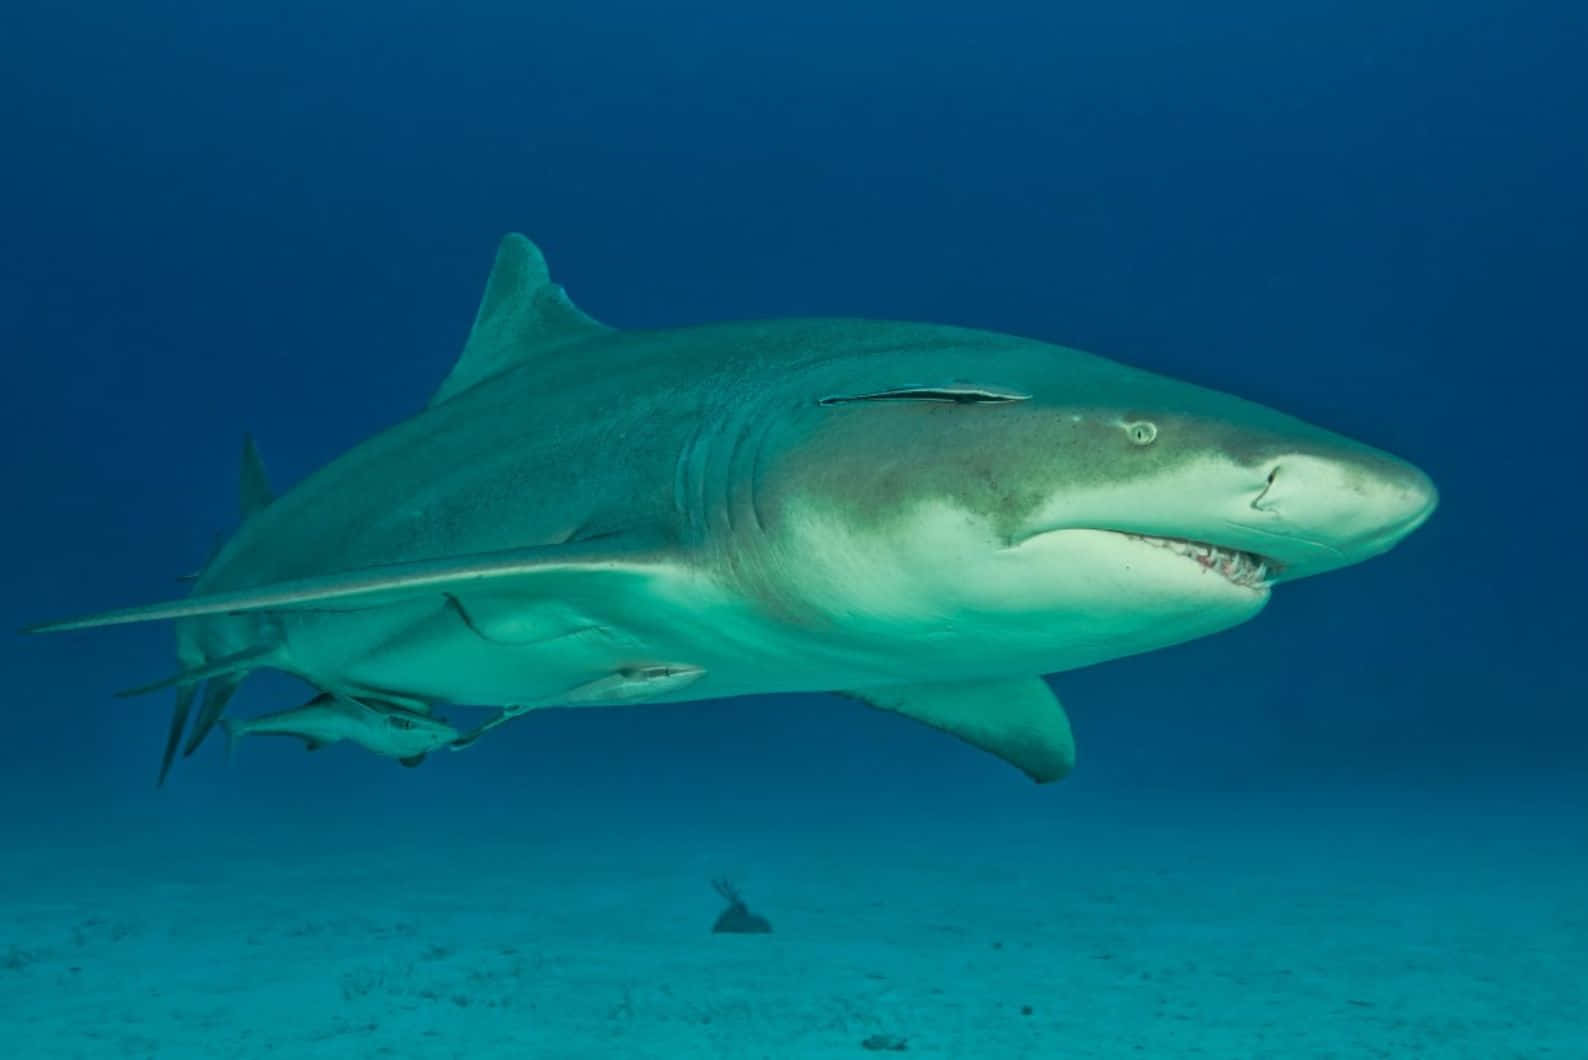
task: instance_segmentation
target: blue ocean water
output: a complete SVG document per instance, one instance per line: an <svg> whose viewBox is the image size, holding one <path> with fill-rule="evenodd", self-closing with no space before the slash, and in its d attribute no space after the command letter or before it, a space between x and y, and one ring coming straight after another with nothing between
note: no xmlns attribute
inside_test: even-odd
<svg viewBox="0 0 1588 1060"><path fill-rule="evenodd" d="M1562 3L864 4L112 4L18 2L0 32L0 345L6 626L172 596L236 518L236 452L251 430L280 486L421 407L457 355L500 234L528 232L581 306L620 328L808 314L935 320L1045 338L1261 401L1413 460L1440 484L1441 510L1391 554L1281 591L1257 620L1219 636L1053 678L1076 723L1081 767L1048 789L945 737L837 698L804 696L545 715L412 771L341 746L310 757L285 744L203 749L154 790L168 702L111 695L172 669L168 630L152 626L0 641L7 690L0 771L0 1019L26 1056L847 1056L901 1042L914 1054L954 1056L1588 1056L1588 1008L1563 985L1588 976L1585 662L1582 296L1588 263L1588 11ZM736 874L785 949L711 949L715 873ZM458 961L541 944L535 1006L478 1000L510 972ZM451 986L382 992L364 980L412 949L403 982L453 967ZM300 693L290 680L258 677L238 699L243 712L279 709ZM415 907L388 916L389 863L412 875ZM202 968L251 968L217 994ZM740 982L811 1005L737 998ZM983 1000L1008 980L1040 984L1021 997ZM1260 958L1287 946L1307 956L1267 969ZM566 1015L593 996L602 1018ZM923 925L952 924L958 950ZM1215 918L1214 895L1246 895Z"/></svg>

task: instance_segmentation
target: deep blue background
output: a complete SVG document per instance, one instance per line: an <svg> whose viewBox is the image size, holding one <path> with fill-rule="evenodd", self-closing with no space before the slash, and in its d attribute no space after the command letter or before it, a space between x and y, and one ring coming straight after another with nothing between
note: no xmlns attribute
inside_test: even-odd
<svg viewBox="0 0 1588 1060"><path fill-rule="evenodd" d="M1283 789L1348 800L1356 792L1504 788L1544 776L1581 804L1585 739L1584 252L1588 247L1588 9L1581 4L1408 0L1373 3L799 3L563 4L77 3L9 3L0 38L0 462L1 626L170 596L235 516L235 460L242 431L257 432L276 484L287 486L355 441L421 407L459 348L499 235L518 228L538 240L577 302L618 327L808 313L920 318L1032 334L1243 394L1399 453L1429 470L1444 493L1437 518L1384 559L1283 590L1260 620L1224 636L1058 678L1080 734L1083 767L1049 802L1092 793ZM213 746L152 793L167 703L108 696L171 668L165 629L135 628L1 642L0 791L53 808L12 825L54 831L98 814L176 817L172 808L439 808L489 820L577 798L642 811L731 800L746 811L810 797L890 812L917 799L1030 800L1022 778L949 740L832 698L803 697L529 718L476 750L406 772L343 747L312 759L263 741L230 766ZM285 681L256 680L242 707L278 709L297 693Z"/></svg>

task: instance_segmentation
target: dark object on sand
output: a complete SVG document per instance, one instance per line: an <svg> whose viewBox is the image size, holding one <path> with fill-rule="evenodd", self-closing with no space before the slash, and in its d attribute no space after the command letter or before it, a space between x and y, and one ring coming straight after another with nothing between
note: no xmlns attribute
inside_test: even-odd
<svg viewBox="0 0 1588 1060"><path fill-rule="evenodd" d="M907 1050L907 1039L893 1035L883 1034L875 1034L861 1041L862 1048L868 1051L902 1052Z"/></svg>
<svg viewBox="0 0 1588 1060"><path fill-rule="evenodd" d="M742 933L751 934L770 933L772 928L768 920L751 912L736 889L728 880L720 878L712 881L714 889L729 905L719 916L712 929L714 933Z"/></svg>

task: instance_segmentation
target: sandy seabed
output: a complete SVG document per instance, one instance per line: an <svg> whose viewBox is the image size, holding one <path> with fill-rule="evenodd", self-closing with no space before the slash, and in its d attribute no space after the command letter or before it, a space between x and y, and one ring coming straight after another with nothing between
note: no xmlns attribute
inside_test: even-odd
<svg viewBox="0 0 1588 1060"><path fill-rule="evenodd" d="M517 841L439 834L433 842L293 852L279 833L195 851L124 833L113 840L9 848L0 897L0 1008L7 1058L84 1057L851 1058L872 1055L1011 1058L1150 1057L1588 1057L1588 838L1554 833L1509 838L1504 822L1437 837L1363 810L1240 817L1179 807L1155 814L1138 807L1111 820L1089 808L1085 824L1063 829L1013 821L758 835L574 834ZM708 880L729 873L754 909L773 921L773 935L715 935L709 930L721 906Z"/></svg>

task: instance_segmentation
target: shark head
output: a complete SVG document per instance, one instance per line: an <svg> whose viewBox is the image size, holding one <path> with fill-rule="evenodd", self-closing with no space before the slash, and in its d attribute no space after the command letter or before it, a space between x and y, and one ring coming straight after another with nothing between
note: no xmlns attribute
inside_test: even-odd
<svg viewBox="0 0 1588 1060"><path fill-rule="evenodd" d="M1183 384L1152 380L1137 388L1122 382L1111 401L1092 400L1085 407L1033 394L1029 410L1012 408L1007 429L1015 435L1028 431L1051 447L1051 460L1020 460L1008 472L1037 499L1012 528L1015 547L1053 536L1061 547L1065 533L1105 533L1124 539L1114 543L1122 559L1142 544L1192 559L1199 569L1258 593L1273 584L1337 569L1383 553L1422 524L1437 505L1437 492L1427 475L1399 458L1241 399Z"/></svg>
<svg viewBox="0 0 1588 1060"><path fill-rule="evenodd" d="M1275 584L1354 564L1387 550L1429 518L1438 497L1429 477L1401 459L1246 400L1074 351L1000 336L964 333L955 341L898 362L878 354L835 368L798 419L801 442L768 475L761 507L788 536L784 562L801 564L801 591L826 612L914 629L912 635L965 640L973 652L1030 651L1046 672L1179 642L1242 622L1263 608ZM1043 656L1045 643L1068 644L1064 658Z"/></svg>

